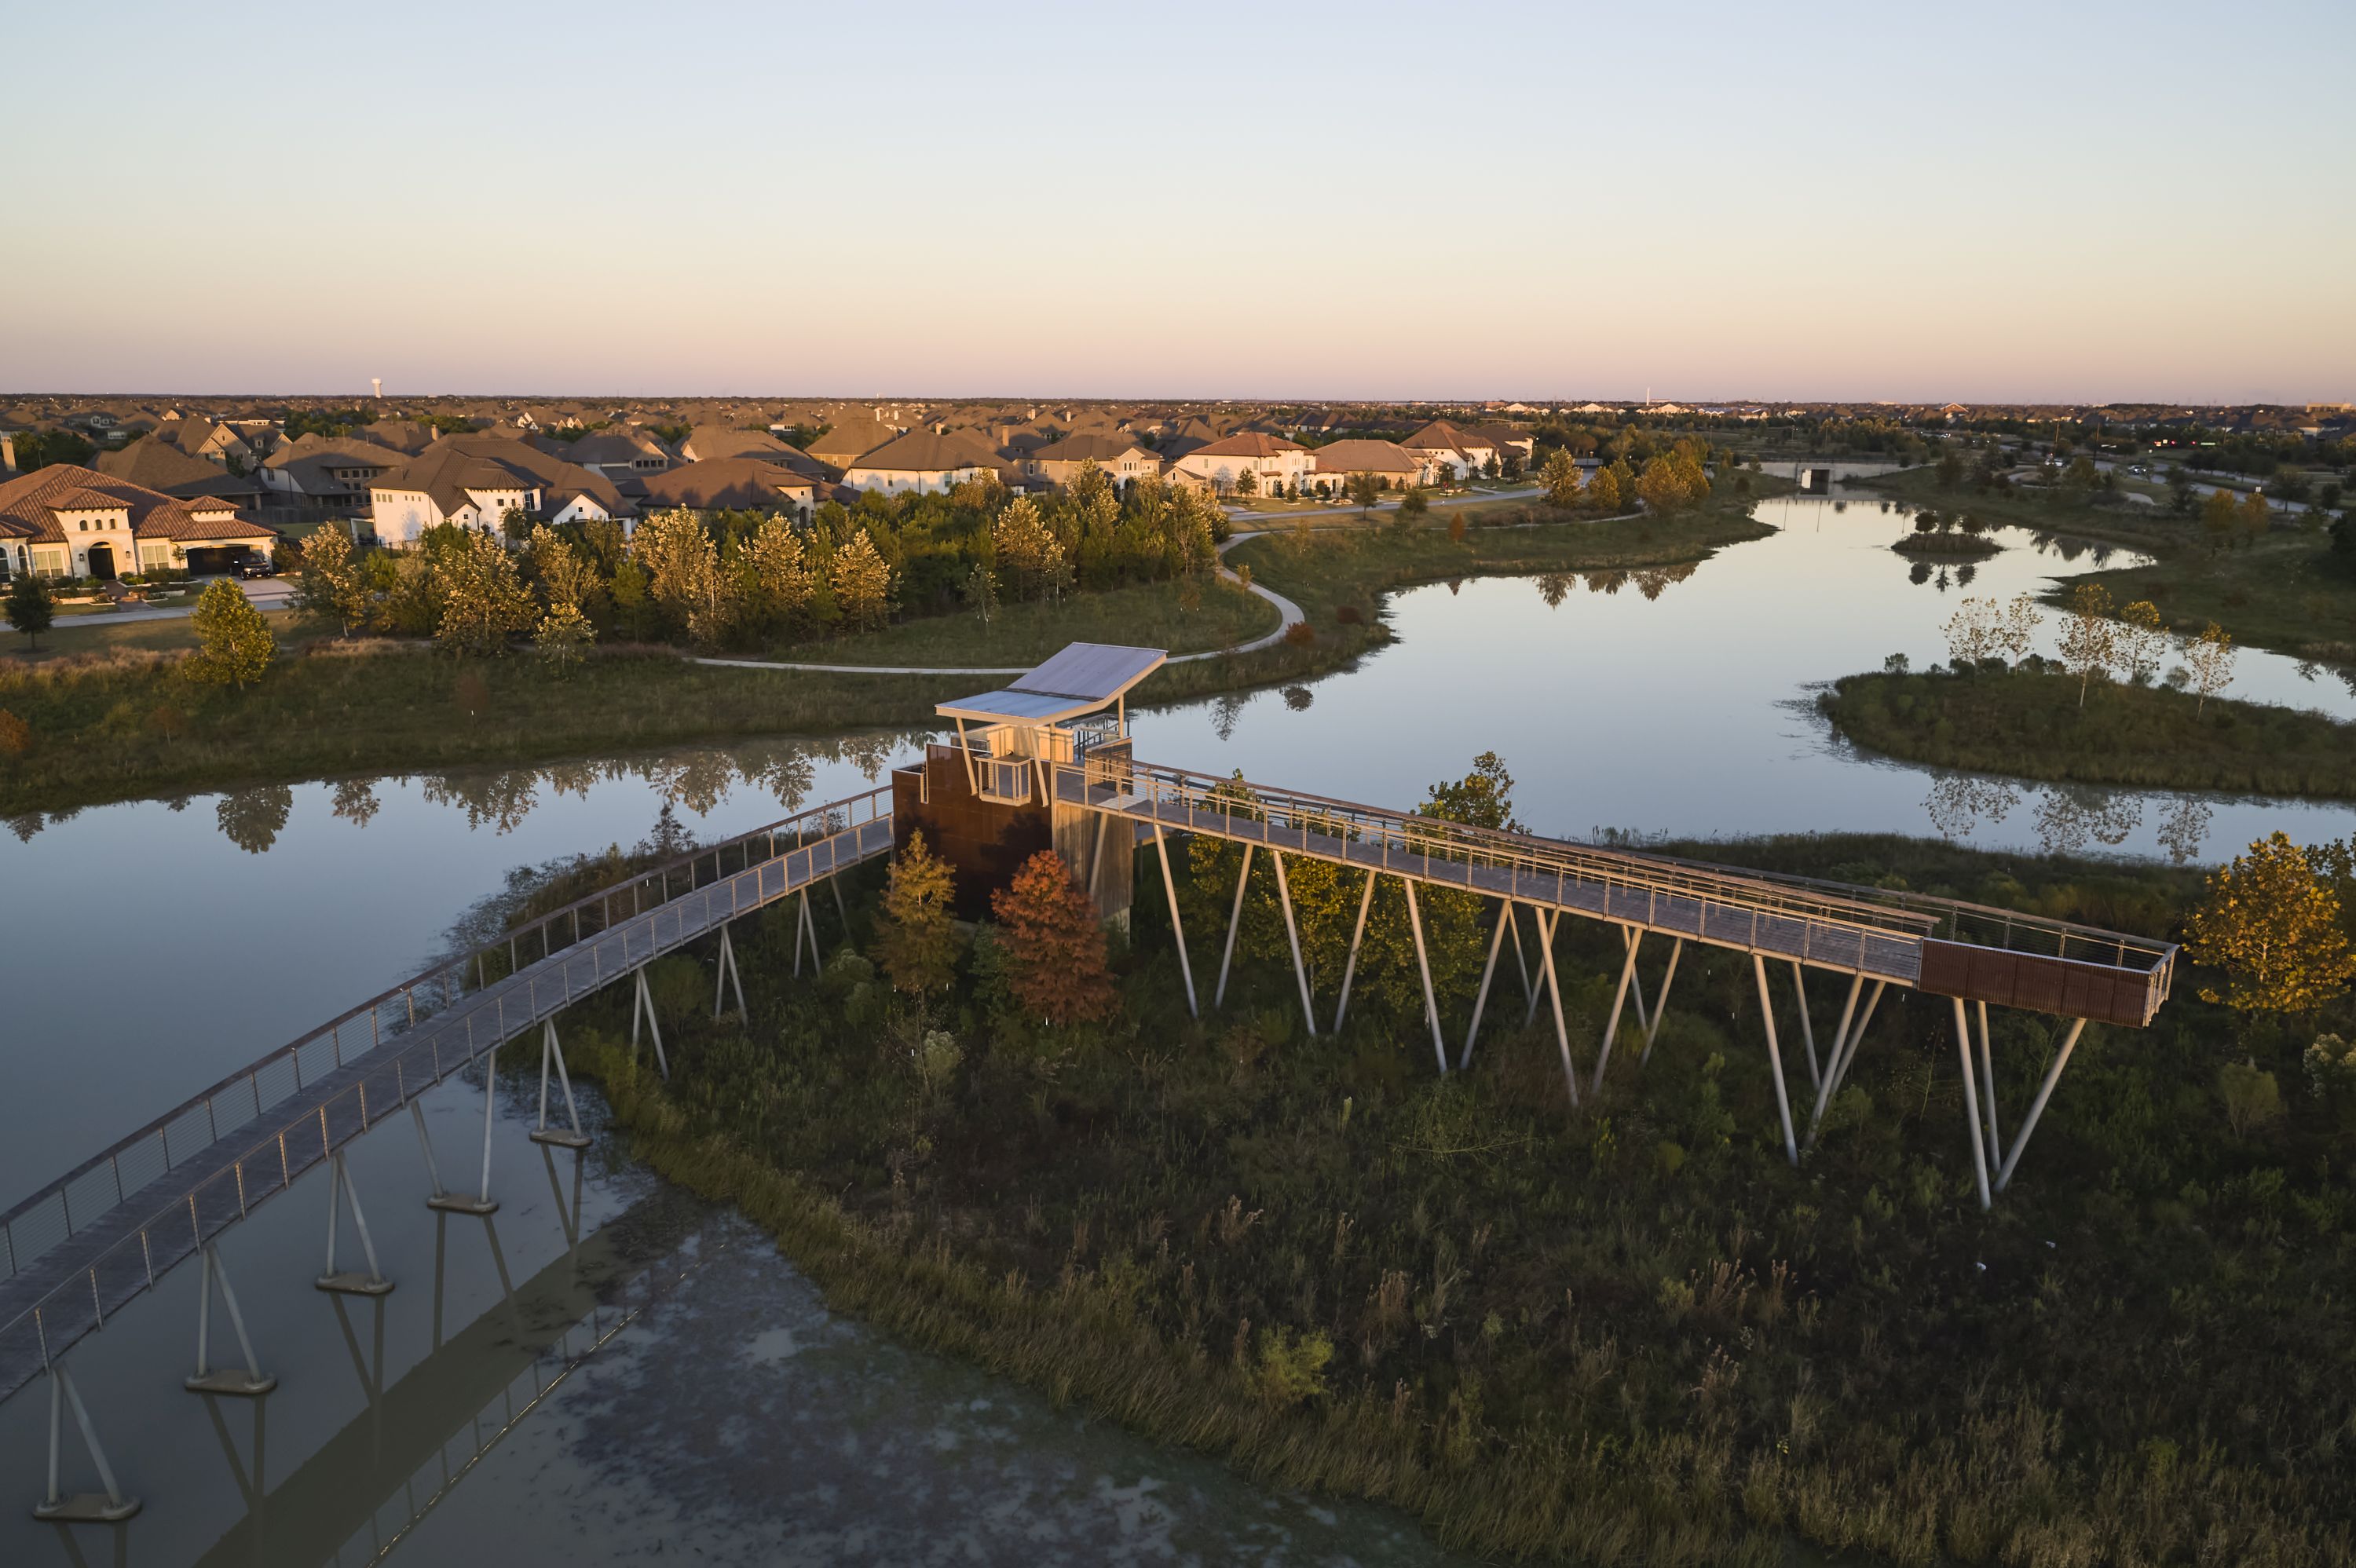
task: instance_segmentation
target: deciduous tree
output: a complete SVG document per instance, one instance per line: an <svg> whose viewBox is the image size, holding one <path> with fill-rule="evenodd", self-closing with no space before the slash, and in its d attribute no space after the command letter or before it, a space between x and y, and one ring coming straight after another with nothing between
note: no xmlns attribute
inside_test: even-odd
<svg viewBox="0 0 2356 1568"><path fill-rule="evenodd" d="M1007 954L1007 986L1015 1001L1030 1015L1056 1026L1100 1021L1111 1015L1117 1000L1107 962L1104 932L1087 895L1053 850L1042 850L1024 863L1008 886L992 894L992 910L1004 933Z"/></svg>
<svg viewBox="0 0 2356 1568"><path fill-rule="evenodd" d="M2096 675L2105 675L2116 661L2118 624L2113 617L2114 603L2108 589L2100 583L2080 583L2072 594L2059 647L2065 668L2082 681L2079 706L2083 708L2089 683Z"/></svg>
<svg viewBox="0 0 2356 1568"><path fill-rule="evenodd" d="M1000 510L992 525L992 546L997 567L1020 597L1032 597L1044 591L1063 552L1059 544L1046 528L1034 502L1026 496L1015 498Z"/></svg>
<svg viewBox="0 0 2356 1568"><path fill-rule="evenodd" d="M804 628L819 581L795 526L775 514L764 518L740 550L739 622L751 632L763 635L794 635Z"/></svg>
<svg viewBox="0 0 2356 1568"><path fill-rule="evenodd" d="M510 636L531 629L539 618L537 606L523 585L509 549L488 534L468 533L459 546L443 552L434 564L434 586L440 604L440 619L434 634L437 645L459 655L497 656L504 651Z"/></svg>
<svg viewBox="0 0 2356 1568"><path fill-rule="evenodd" d="M1559 509L1567 509L1577 505L1580 498L1580 475L1577 461L1568 450L1557 449L1549 454L1540 474L1547 504Z"/></svg>
<svg viewBox="0 0 2356 1568"><path fill-rule="evenodd" d="M2224 970L2226 987L2203 987L2201 997L2245 1011L2308 1012L2344 991L2356 968L2337 894L2300 848L2278 830L2209 878L2207 900L2188 919L2188 954L2194 962Z"/></svg>
<svg viewBox="0 0 2356 1568"><path fill-rule="evenodd" d="M2156 673L2169 647L2168 632L2156 605L2147 600L2129 603L2121 613L2118 635L2119 663L2128 680L2139 684L2151 678Z"/></svg>
<svg viewBox="0 0 2356 1568"><path fill-rule="evenodd" d="M920 998L947 988L954 977L957 941L951 916L954 880L950 867L929 850L920 832L915 832L906 848L893 861L876 939L879 960L895 988Z"/></svg>
<svg viewBox="0 0 2356 1568"><path fill-rule="evenodd" d="M50 628L54 620L54 606L46 584L31 571L20 571L11 580L5 603L5 617L11 628L27 636L30 646L37 646L37 635Z"/></svg>
<svg viewBox="0 0 2356 1568"><path fill-rule="evenodd" d="M846 626L855 630L880 628L889 618L893 576L891 567L883 560L867 530L862 529L844 546L835 550L829 579L838 615Z"/></svg>
<svg viewBox="0 0 2356 1568"><path fill-rule="evenodd" d="M318 528L301 545L294 607L317 621L337 625L345 639L369 621L373 599L353 558L352 543L339 525L330 523Z"/></svg>
<svg viewBox="0 0 2356 1568"><path fill-rule="evenodd" d="M263 617L233 581L224 579L211 582L200 596L193 618L199 648L182 667L189 678L203 684L231 685L242 688L261 677L277 651L274 637Z"/></svg>
<svg viewBox="0 0 2356 1568"><path fill-rule="evenodd" d="M2181 641L2180 649L2197 697L2196 718L2204 711L2206 699L2220 692L2231 682L2236 652L2229 633L2212 621L2198 635L2188 635Z"/></svg>

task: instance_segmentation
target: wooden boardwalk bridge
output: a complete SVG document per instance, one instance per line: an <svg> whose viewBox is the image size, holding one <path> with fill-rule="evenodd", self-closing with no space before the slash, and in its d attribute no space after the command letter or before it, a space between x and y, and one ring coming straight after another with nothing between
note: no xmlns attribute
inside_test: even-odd
<svg viewBox="0 0 2356 1568"><path fill-rule="evenodd" d="M1377 880L1402 883L1438 1071L1469 1067L1508 936L1524 982L1528 1024L1547 1008L1572 1107L1583 1093L1553 958L1561 920L1573 917L1620 928L1625 955L1584 1093L1601 1086L1630 1001L1648 1054L1687 944L1747 955L1756 982L1783 1146L1795 1165L1802 1154L1769 974L1789 968L1813 1107L1805 1133L1810 1145L1886 991L1893 986L1950 999L1977 1190L1983 1208L2006 1188L2087 1021L2140 1029L2168 998L2177 955L2172 944L2004 910L1492 829L1135 761L1126 727L1125 694L1162 662L1158 651L1076 645L1004 689L940 706L958 735L891 783L659 866L447 960L290 1043L99 1154L0 1218L0 1401L48 1376L50 1479L38 1516L65 1521L121 1520L138 1507L115 1481L62 1356L181 1262L199 1262L198 1359L190 1389L256 1396L270 1391L215 1244L221 1233L316 1167L327 1169L327 1260L317 1288L368 1296L390 1290L341 1150L406 1110L419 1139L434 1208L489 1214L496 1052L536 1027L542 1034L537 1141L577 1149L582 1136L555 1020L563 1008L616 983L632 985L632 1041L647 1027L658 1065L669 1073L645 966L697 941L714 937L714 1016L733 986L743 1009L730 923L797 897L795 957L819 947L809 891L891 850L919 827L966 869L1001 877L1033 848L1052 844L1108 915L1126 914L1139 845L1151 843L1159 863L1189 1010L1201 1009L1167 846L1172 833L1231 840L1245 848L1212 1003L1222 1002L1254 856L1270 857L1308 1032L1320 1023L1287 877L1287 859L1320 860L1365 873L1330 1029L1342 1027ZM1451 1064L1425 942L1418 890L1474 895L1497 910L1468 1027ZM2000 1137L1989 1007L2031 1009L2069 1023L2008 1145ZM481 1179L473 1192L444 1188L417 1096L453 1077L479 1070L485 1092ZM59 1454L69 1411L100 1475L102 1491L68 1496L59 1488ZM210 1313L217 1295L234 1332L243 1367L209 1368ZM1815 1026L1832 997L1809 998L1809 975L1833 977L1841 1001L1826 1032ZM1669 946L1649 1002L1638 965L1646 943ZM365 1267L338 1263L338 1228L348 1211ZM566 1114L550 1123L552 1085Z"/></svg>

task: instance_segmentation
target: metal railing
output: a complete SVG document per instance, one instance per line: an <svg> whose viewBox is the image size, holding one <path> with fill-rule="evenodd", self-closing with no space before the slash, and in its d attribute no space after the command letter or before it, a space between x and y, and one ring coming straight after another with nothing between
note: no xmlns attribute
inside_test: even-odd
<svg viewBox="0 0 2356 1568"><path fill-rule="evenodd" d="M1117 760L1087 769L1057 768L1055 784L1058 799L1100 805L1120 794L1134 795L1154 820L1166 820L1165 808L1218 817L1223 837L1269 838L1272 832L1315 837L1340 848L1333 858L1490 891L1529 892L1551 881L1600 891L1600 906L1616 913L1667 900L1749 912L1754 918L1797 922L1848 935L1858 951L1869 942L1941 940L2048 956L2144 976L2154 1005L2167 995L2178 950L2170 944L2044 917L1923 894L1849 885L1773 872L1740 870L1697 861L1456 824L1435 818L1154 764Z"/></svg>
<svg viewBox="0 0 2356 1568"><path fill-rule="evenodd" d="M825 805L631 876L438 964L289 1043L127 1136L14 1206L0 1223L0 1399L12 1392L65 1347L225 1228L371 1126L522 1029L723 923L890 848L889 786Z"/></svg>

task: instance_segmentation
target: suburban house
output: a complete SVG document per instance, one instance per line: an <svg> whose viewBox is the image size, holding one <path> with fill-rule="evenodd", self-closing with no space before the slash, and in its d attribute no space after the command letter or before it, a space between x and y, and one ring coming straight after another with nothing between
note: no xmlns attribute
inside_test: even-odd
<svg viewBox="0 0 2356 1568"><path fill-rule="evenodd" d="M1430 482L1433 475L1432 464L1393 442L1373 439L1344 439L1313 450L1312 481L1339 495L1353 474L1370 474L1387 488L1403 489Z"/></svg>
<svg viewBox="0 0 2356 1568"><path fill-rule="evenodd" d="M1234 492L1244 473L1253 474L1256 492L1266 496L1278 485L1298 486L1312 473L1312 454L1306 447L1264 432L1241 432L1194 448L1174 460L1172 477L1205 485L1223 495Z"/></svg>
<svg viewBox="0 0 2356 1568"><path fill-rule="evenodd" d="M1470 433L1477 440L1485 440L1495 447L1502 461L1518 455L1526 470L1535 460L1536 438L1534 434L1505 426L1492 425L1470 426Z"/></svg>
<svg viewBox="0 0 2356 1568"><path fill-rule="evenodd" d="M819 482L776 464L748 456L692 462L645 479L645 505L650 511L681 507L701 513L725 510L778 512L807 523L816 504Z"/></svg>
<svg viewBox="0 0 2356 1568"><path fill-rule="evenodd" d="M263 488L257 478L232 475L224 466L189 455L157 435L140 438L123 448L98 453L91 464L97 472L179 498L214 497L236 507L259 507Z"/></svg>
<svg viewBox="0 0 2356 1568"><path fill-rule="evenodd" d="M613 480L633 475L641 478L663 472L673 465L673 456L650 436L628 430L596 431L568 443L544 439L532 443L541 450Z"/></svg>
<svg viewBox="0 0 2356 1568"><path fill-rule="evenodd" d="M902 433L899 428L873 419L855 419L841 421L824 434L812 439L804 449L809 455L837 471L847 473L857 460L895 440Z"/></svg>
<svg viewBox="0 0 2356 1568"><path fill-rule="evenodd" d="M594 519L626 520L634 509L613 481L522 442L485 435L446 437L371 485L370 509L377 542L392 548L413 544L426 529L444 524L496 530L510 509L519 509L540 520L557 524Z"/></svg>
<svg viewBox="0 0 2356 1568"><path fill-rule="evenodd" d="M1093 433L1074 435L1028 453L1020 459L1023 473L1056 485L1066 484L1083 463L1091 461L1117 485L1125 485L1136 479L1161 475L1161 458L1126 435Z"/></svg>
<svg viewBox="0 0 2356 1568"><path fill-rule="evenodd" d="M1443 420L1429 422L1398 443L1406 450L1432 464L1435 473L1455 480L1484 474L1489 464L1500 457L1496 443Z"/></svg>
<svg viewBox="0 0 2356 1568"><path fill-rule="evenodd" d="M844 480L851 487L882 491L887 494L944 492L967 480L1000 471L1000 462L994 451L975 432L960 432L943 434L920 430L903 435L859 456L846 469Z"/></svg>
<svg viewBox="0 0 2356 1568"><path fill-rule="evenodd" d="M187 456L224 466L233 460L241 464L254 461L256 453L239 431L231 426L200 416L173 418L160 422L151 437Z"/></svg>
<svg viewBox="0 0 2356 1568"><path fill-rule="evenodd" d="M267 491L284 501L357 513L371 504L371 486L380 478L411 461L400 452L351 437L331 438L314 433L305 435L273 452L256 473Z"/></svg>
<svg viewBox="0 0 2356 1568"><path fill-rule="evenodd" d="M180 570L198 573L232 571L255 552L268 553L279 538L272 529L241 517L232 503L215 497L179 498L76 464L54 464L0 483L0 576L26 571L41 576L112 578L133 571Z"/></svg>

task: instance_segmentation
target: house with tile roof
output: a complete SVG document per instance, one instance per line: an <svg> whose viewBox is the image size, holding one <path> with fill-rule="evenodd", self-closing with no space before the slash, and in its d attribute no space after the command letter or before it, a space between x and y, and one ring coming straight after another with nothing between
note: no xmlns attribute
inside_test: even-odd
<svg viewBox="0 0 2356 1568"><path fill-rule="evenodd" d="M172 569L199 573L232 571L256 552L270 552L280 537L272 529L241 516L232 503L216 496L177 497L89 468L60 463L0 483L0 575L28 571L40 576L112 579L127 572Z"/></svg>
<svg viewBox="0 0 2356 1568"><path fill-rule="evenodd" d="M1312 451L1312 482L1323 494L1342 494L1353 474L1370 474L1387 489L1404 489L1432 482L1433 467L1430 461L1392 442L1371 439L1344 439Z"/></svg>
<svg viewBox="0 0 2356 1568"><path fill-rule="evenodd" d="M1431 421L1398 443L1405 450L1431 463L1435 472L1452 479L1463 479L1485 472L1489 464L1499 456L1495 442L1478 435L1445 420Z"/></svg>
<svg viewBox="0 0 2356 1568"><path fill-rule="evenodd" d="M844 471L844 483L852 488L881 491L887 494L947 492L957 485L986 474L1001 475L1009 467L979 432L961 431L943 434L916 430L858 456Z"/></svg>
<svg viewBox="0 0 2356 1568"><path fill-rule="evenodd" d="M377 543L394 549L414 545L426 530L445 524L487 531L497 530L511 509L553 524L596 519L629 520L636 509L613 481L525 443L485 435L447 437L370 484L370 517Z"/></svg>
<svg viewBox="0 0 2356 1568"><path fill-rule="evenodd" d="M262 500L262 487L256 478L233 475L225 466L188 455L158 434L137 439L123 448L97 453L90 465L98 472L179 498L215 497L240 507L257 507Z"/></svg>
<svg viewBox="0 0 2356 1568"><path fill-rule="evenodd" d="M776 512L807 523L818 502L821 486L831 489L830 484L755 456L712 459L682 464L645 479L644 507L649 511L680 507L701 513L726 510Z"/></svg>
<svg viewBox="0 0 2356 1568"><path fill-rule="evenodd" d="M1252 488L1257 494L1269 495L1278 485L1296 489L1312 474L1313 459L1310 450L1287 439L1263 432L1246 431L1197 446L1174 458L1169 475L1178 482L1206 485L1221 496L1236 493L1245 473L1253 475Z"/></svg>
<svg viewBox="0 0 2356 1568"><path fill-rule="evenodd" d="M1162 462L1158 455L1126 435L1081 432L1023 454L1019 461L1023 473L1057 485L1067 483L1083 463L1091 462L1117 485L1126 485L1137 479L1160 475Z"/></svg>
<svg viewBox="0 0 2356 1568"><path fill-rule="evenodd" d="M340 512L359 513L370 506L370 488L375 480L409 462L408 455L361 439L306 434L276 449L255 473L273 497L289 503L319 507Z"/></svg>

